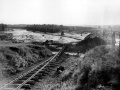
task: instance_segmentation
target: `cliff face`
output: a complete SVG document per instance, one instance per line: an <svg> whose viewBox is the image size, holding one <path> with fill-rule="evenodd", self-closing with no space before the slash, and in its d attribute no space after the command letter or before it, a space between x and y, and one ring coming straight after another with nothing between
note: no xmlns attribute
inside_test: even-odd
<svg viewBox="0 0 120 90"><path fill-rule="evenodd" d="M28 45L19 45L15 46L12 46L0 47L0 63L1 63L3 67L3 71L8 73L9 74L14 74L25 69L27 67L31 66L36 63L40 62L43 58L48 57L52 55L52 52L46 48L42 46Z"/></svg>

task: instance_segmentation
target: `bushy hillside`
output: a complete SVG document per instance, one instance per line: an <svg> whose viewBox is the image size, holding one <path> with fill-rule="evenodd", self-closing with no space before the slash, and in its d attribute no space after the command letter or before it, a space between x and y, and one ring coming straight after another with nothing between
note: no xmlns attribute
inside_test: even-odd
<svg viewBox="0 0 120 90"><path fill-rule="evenodd" d="M80 71L79 76L78 88L75 90L100 90L97 88L101 88L101 90L120 90L120 62L120 58L118 57L118 53L117 49L115 50L112 49L111 46L107 46L103 45L104 46L98 46L91 50L86 54L84 59L81 63L81 64L80 68L81 67Z"/></svg>
<svg viewBox="0 0 120 90"><path fill-rule="evenodd" d="M37 31L47 33L47 32L52 33L56 33L61 31L62 27L63 26L57 25L45 25L47 24L41 25L37 25L33 24L35 25L27 25L25 29L27 29L29 31L33 31L33 32Z"/></svg>
<svg viewBox="0 0 120 90"><path fill-rule="evenodd" d="M2 63L3 68L3 72L7 73L6 72L8 73L6 74L14 74L23 70L27 67L31 66L36 63L41 61L44 58L52 55L52 52L46 48L41 46L29 45L19 45L17 46L5 46L7 47L3 46L5 47L1 46L0 49L0 63Z"/></svg>

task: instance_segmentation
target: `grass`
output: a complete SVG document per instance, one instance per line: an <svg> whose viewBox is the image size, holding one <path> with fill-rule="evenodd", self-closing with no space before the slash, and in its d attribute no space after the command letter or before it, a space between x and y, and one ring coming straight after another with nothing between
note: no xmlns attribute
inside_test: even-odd
<svg viewBox="0 0 120 90"><path fill-rule="evenodd" d="M76 72L77 74L77 70L79 70L79 63L81 60L81 58L78 58L70 56L71 57L68 57L62 65L65 69L57 78L54 79L58 81L58 83L57 84L59 85L56 85L53 87L54 88L50 90L74 90L76 86L75 79L75 77L74 79Z"/></svg>

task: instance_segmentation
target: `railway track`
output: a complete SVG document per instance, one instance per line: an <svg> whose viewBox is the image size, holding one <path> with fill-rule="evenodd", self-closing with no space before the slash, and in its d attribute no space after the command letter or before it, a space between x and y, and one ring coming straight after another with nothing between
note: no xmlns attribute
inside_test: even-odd
<svg viewBox="0 0 120 90"><path fill-rule="evenodd" d="M64 52L65 46L63 46L63 48L56 54L51 58L50 58L44 62L42 63L41 63L26 73L17 78L9 83L0 88L0 90L30 90L32 85L36 84L34 83L36 82L43 78L44 76L49 75L50 75L49 73L54 70L53 68L57 66L61 63L61 60L58 60L58 59L63 52Z"/></svg>

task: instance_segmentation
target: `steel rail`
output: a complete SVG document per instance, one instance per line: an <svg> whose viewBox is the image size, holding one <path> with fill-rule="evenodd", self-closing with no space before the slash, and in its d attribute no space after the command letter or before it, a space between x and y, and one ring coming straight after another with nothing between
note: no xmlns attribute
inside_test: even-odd
<svg viewBox="0 0 120 90"><path fill-rule="evenodd" d="M63 48L55 55L51 58L50 58L47 60L38 65L37 66L26 73L17 78L9 83L5 85L1 88L0 89L1 90L23 90L25 89L21 89L25 84L33 78L41 71L51 62L57 58L57 56L59 56L65 48L65 46L63 46ZM42 65L44 65L29 77L28 76L27 80L24 81L20 84L13 84L15 85L19 85L15 88L7 88L8 85L11 85L15 82L20 80L18 79L20 79L28 74L33 71L40 67Z"/></svg>
<svg viewBox="0 0 120 90"><path fill-rule="evenodd" d="M33 68L27 72L18 77L10 82L6 84L2 87L0 89L1 90L8 85L13 83L14 82L18 80L24 76L31 72L37 68L41 65L50 60L52 57L50 57L50 58L41 63Z"/></svg>

